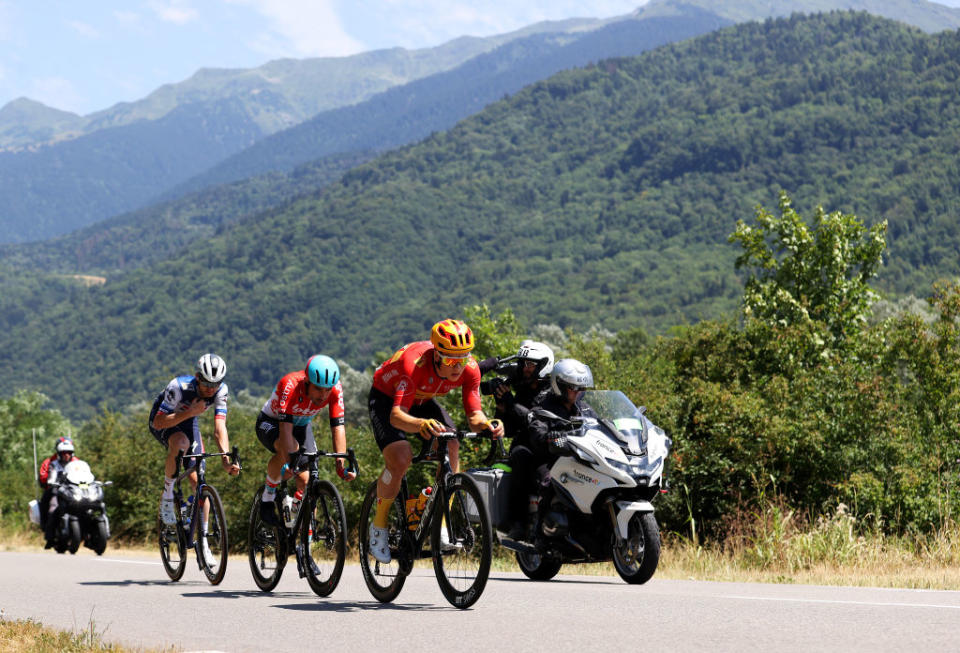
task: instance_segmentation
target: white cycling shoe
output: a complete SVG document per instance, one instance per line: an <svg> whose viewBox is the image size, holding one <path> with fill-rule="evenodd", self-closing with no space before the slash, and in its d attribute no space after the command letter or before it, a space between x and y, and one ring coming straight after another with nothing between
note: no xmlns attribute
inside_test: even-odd
<svg viewBox="0 0 960 653"><path fill-rule="evenodd" d="M389 533L387 528L379 528L371 523L368 531L369 539L368 547L370 552L380 563L387 564L391 562L391 555L389 547L388 538Z"/></svg>
<svg viewBox="0 0 960 653"><path fill-rule="evenodd" d="M172 525L176 524L176 512L173 498L162 498L160 504L160 515L162 522L166 525Z"/></svg>
<svg viewBox="0 0 960 653"><path fill-rule="evenodd" d="M441 551L452 551L461 547L458 544L451 542L446 524L441 527L440 540L440 545Z"/></svg>
<svg viewBox="0 0 960 653"><path fill-rule="evenodd" d="M210 549L206 534L200 538L200 540L202 555L206 565L211 566L215 565L219 563L219 558L214 556L214 555Z"/></svg>

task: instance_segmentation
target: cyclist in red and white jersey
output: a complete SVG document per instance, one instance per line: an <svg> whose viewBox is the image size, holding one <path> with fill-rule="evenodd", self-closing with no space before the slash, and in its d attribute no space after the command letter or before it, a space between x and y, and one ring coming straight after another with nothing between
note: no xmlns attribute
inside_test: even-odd
<svg viewBox="0 0 960 653"><path fill-rule="evenodd" d="M333 359L324 355L315 355L309 359L304 370L292 372L281 378L271 396L263 406L257 421L256 430L258 439L273 455L268 463L264 489L261 504L261 518L263 522L276 527L281 525L275 509L276 488L283 479L285 465L296 468L299 455L316 453L317 447L311 424L312 419L325 408L328 408L333 447L339 453L346 453L345 416L339 367ZM293 498L301 498L309 478L308 470L302 470L296 477L297 491ZM353 480L355 473L345 471L344 459L337 458L336 469L339 476L348 481Z"/></svg>
<svg viewBox="0 0 960 653"><path fill-rule="evenodd" d="M375 371L369 398L369 408L374 435L384 457L385 468L378 480L376 513L369 529L370 551L382 563L390 562L391 557L387 540L387 526L389 511L399 490L401 480L412 462L413 450L406 438L408 434L419 433L425 440L454 427L452 418L435 399L458 387L462 389L462 401L470 429L476 433L490 428L497 439L503 435L503 427L499 422L491 424L483 412L479 393L480 371L471 353L475 345L471 329L463 321L448 319L437 323L432 327L430 340L405 345ZM459 443L455 440L448 445L450 462L455 474L459 468Z"/></svg>

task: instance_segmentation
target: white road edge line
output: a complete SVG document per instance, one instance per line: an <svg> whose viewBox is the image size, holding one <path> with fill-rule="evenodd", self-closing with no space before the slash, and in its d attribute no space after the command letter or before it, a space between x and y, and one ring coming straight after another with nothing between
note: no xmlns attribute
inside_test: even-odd
<svg viewBox="0 0 960 653"><path fill-rule="evenodd" d="M960 610L960 605L929 604L896 602L880 602L837 600L761 597L737 595L723 595L719 598L742 600L789 602L832 604L857 605L887 607L902 607L935 608L956 610Z"/></svg>

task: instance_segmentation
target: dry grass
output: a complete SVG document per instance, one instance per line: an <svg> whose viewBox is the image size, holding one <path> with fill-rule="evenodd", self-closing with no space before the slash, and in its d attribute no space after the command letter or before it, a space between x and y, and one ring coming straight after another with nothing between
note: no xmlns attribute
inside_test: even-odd
<svg viewBox="0 0 960 653"><path fill-rule="evenodd" d="M46 627L33 620L4 620L0 615L0 649L6 653L99 653L103 652L120 653L128 653L154 651L172 651L176 649L157 649L129 648L114 644L103 642L101 633L96 630L95 624L91 622L86 630L67 632Z"/></svg>

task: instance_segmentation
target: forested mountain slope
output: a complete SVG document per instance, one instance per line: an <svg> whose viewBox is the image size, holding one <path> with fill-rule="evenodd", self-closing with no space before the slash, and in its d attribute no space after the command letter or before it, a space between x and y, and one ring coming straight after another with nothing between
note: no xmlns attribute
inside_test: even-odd
<svg viewBox="0 0 960 653"><path fill-rule="evenodd" d="M726 240L738 218L749 218L756 204L774 205L778 189L786 189L804 214L814 203L890 223L891 265L880 275L880 285L923 294L937 274L957 274L958 150L960 146L960 33L927 34L863 14L833 13L737 26L639 56L558 74L484 110L450 130L356 168L321 195L304 197L276 211L245 220L178 257L91 288L4 270L0 300L0 394L25 386L40 387L71 412L88 413L102 401L120 405L145 396L205 348L227 357L232 387L264 392L278 373L320 350L362 367L379 352L420 336L435 319L482 300L497 308L510 306L525 323L551 322L583 328L599 321L612 330L642 325L653 331L731 310L742 289L733 273L734 251Z"/></svg>

